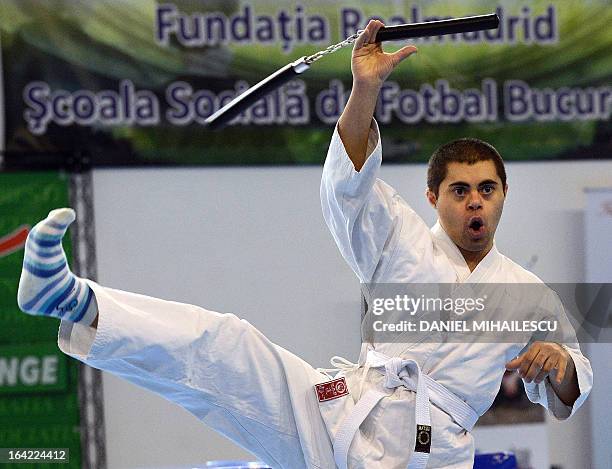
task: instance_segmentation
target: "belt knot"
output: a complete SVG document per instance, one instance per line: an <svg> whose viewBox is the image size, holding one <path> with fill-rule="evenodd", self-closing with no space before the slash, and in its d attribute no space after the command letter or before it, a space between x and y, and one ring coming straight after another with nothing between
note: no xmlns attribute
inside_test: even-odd
<svg viewBox="0 0 612 469"><path fill-rule="evenodd" d="M419 370L417 364L412 360L404 360L399 357L393 357L385 362L385 381L384 386L389 389L393 389L402 386L404 386L412 390L416 390L416 384L413 378L418 375Z"/></svg>

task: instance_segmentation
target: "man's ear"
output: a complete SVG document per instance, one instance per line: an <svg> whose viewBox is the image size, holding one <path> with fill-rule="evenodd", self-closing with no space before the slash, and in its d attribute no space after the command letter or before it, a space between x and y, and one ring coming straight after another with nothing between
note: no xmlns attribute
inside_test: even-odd
<svg viewBox="0 0 612 469"><path fill-rule="evenodd" d="M504 196L507 197L508 191L508 184L505 184L504 189Z"/></svg>
<svg viewBox="0 0 612 469"><path fill-rule="evenodd" d="M426 196L429 202L435 210L437 207L437 198L435 194L429 189L427 189L426 192Z"/></svg>

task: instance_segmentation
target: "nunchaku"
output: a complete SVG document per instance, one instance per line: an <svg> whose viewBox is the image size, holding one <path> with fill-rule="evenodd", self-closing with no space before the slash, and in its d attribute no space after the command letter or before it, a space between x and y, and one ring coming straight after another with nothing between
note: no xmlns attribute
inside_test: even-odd
<svg viewBox="0 0 612 469"><path fill-rule="evenodd" d="M313 63L325 56L354 43L363 30L359 31L340 42L332 45L311 55L302 57L284 66L245 91L223 106L206 119L205 123L209 129L216 130L221 129L233 119L259 100L309 69ZM375 42L392 41L411 38L447 35L493 29L497 29L499 25L499 17L495 14L482 15L419 23L395 25L379 28L375 38Z"/></svg>

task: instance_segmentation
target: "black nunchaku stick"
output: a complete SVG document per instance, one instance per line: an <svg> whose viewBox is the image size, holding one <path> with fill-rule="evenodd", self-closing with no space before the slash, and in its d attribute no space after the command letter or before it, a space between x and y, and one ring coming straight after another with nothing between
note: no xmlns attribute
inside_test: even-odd
<svg viewBox="0 0 612 469"><path fill-rule="evenodd" d="M216 130L221 129L234 118L247 109L257 101L309 69L312 64L324 56L353 43L362 31L360 31L340 42L309 56L304 56L297 60L284 66L236 97L207 118L205 123L209 129ZM499 17L495 14L482 15L427 22L396 25L381 28L376 35L375 42L381 42L420 37L436 36L495 29L499 28Z"/></svg>

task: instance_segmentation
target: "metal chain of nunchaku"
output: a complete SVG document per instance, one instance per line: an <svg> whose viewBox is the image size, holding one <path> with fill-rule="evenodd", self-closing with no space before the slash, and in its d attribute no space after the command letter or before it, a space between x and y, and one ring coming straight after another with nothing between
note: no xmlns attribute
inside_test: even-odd
<svg viewBox="0 0 612 469"><path fill-rule="evenodd" d="M333 53L340 49L353 44L359 36L364 30L358 30L356 33L348 37L342 41L332 45L309 56L304 59L304 62L309 65L317 61L325 56Z"/></svg>

